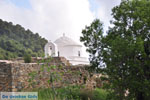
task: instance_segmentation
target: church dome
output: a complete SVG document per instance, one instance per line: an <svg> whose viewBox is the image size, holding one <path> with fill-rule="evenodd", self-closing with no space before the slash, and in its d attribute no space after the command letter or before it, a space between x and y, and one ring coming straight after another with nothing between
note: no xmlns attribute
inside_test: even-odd
<svg viewBox="0 0 150 100"><path fill-rule="evenodd" d="M57 39L54 43L60 46L78 46L82 47L82 45L81 45L70 38L66 37L64 33L63 36Z"/></svg>

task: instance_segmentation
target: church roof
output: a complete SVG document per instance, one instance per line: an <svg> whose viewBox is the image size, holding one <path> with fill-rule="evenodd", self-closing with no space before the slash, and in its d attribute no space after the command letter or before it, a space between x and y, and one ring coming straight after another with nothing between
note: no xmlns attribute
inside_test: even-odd
<svg viewBox="0 0 150 100"><path fill-rule="evenodd" d="M71 46L69 45L78 46L83 46L81 45L70 38L66 37L64 33L63 36L57 39L54 43L58 44L56 45L67 46Z"/></svg>

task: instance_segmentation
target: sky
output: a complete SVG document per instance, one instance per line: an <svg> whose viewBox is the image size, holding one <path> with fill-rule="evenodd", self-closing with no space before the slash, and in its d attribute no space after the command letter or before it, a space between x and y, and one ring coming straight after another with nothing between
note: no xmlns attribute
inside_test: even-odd
<svg viewBox="0 0 150 100"><path fill-rule="evenodd" d="M29 29L33 32L35 33L39 33L40 35L48 40L54 41L65 33L65 35L73 39L74 40L79 42L79 38L81 35L82 29L84 29L86 25L90 25L94 19L98 18L99 19L103 22L104 27L104 31L106 32L108 28L110 20L112 19L111 14L111 10L114 6L119 5L119 4L121 0L0 0L0 19L4 20L5 21L13 22L15 24L19 24L25 28L25 29Z"/></svg>

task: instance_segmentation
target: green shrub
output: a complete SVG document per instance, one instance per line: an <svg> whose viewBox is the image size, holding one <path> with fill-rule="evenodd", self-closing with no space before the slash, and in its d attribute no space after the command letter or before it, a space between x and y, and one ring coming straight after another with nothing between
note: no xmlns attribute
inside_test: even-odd
<svg viewBox="0 0 150 100"><path fill-rule="evenodd" d="M27 63L31 63L31 55L29 54L25 54L24 57L24 62Z"/></svg>
<svg viewBox="0 0 150 100"><path fill-rule="evenodd" d="M105 90L97 88L96 88L93 94L93 100L106 100L107 94L108 94ZM91 100L92 100L92 99L91 98Z"/></svg>
<svg viewBox="0 0 150 100"><path fill-rule="evenodd" d="M88 99L93 100L106 100L107 94L108 93L104 90L99 88L94 89L96 90L90 90L84 89L80 91L80 95L78 96L82 99L80 100L90 100Z"/></svg>

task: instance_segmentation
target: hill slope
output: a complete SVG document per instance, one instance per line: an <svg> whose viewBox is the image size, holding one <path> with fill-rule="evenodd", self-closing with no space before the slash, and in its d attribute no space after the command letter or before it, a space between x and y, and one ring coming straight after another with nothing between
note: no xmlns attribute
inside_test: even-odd
<svg viewBox="0 0 150 100"><path fill-rule="evenodd" d="M42 56L43 54L44 48L45 43L46 45L47 40L41 37L38 33L34 34L29 30L25 30L22 26L17 24L18 25L14 25L10 22L7 22L0 19L0 59L7 59L19 57L23 57L25 53L29 53L30 54L34 57L38 56Z"/></svg>

